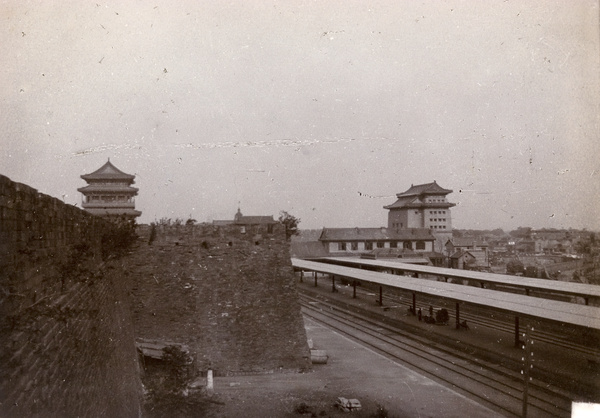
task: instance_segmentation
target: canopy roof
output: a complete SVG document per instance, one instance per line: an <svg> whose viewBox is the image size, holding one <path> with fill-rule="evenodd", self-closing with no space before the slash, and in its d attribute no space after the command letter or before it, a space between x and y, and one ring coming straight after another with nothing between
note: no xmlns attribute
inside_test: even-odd
<svg viewBox="0 0 600 418"><path fill-rule="evenodd" d="M444 298L448 300L468 303L535 319L542 319L600 330L600 308L589 305L584 305L512 293L508 294L501 291L404 276L400 276L325 263L292 258L293 268L308 271L315 271L361 281L367 281L373 283ZM488 277L494 280L508 281L511 277L488 273L481 273L456 269L443 269L434 267L403 263L396 263L398 270L425 273L432 273L449 277L470 278L465 276ZM576 284L538 279L544 286L554 289ZM379 265L392 263L379 260L367 260L359 259L357 263L364 264L371 263ZM592 289L593 295L597 292L592 284L583 291L588 295L588 289ZM523 277L512 277L517 282Z"/></svg>

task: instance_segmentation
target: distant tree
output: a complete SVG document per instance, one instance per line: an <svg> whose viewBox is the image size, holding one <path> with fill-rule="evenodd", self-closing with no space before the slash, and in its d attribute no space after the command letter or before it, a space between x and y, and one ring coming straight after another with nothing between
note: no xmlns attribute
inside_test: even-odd
<svg viewBox="0 0 600 418"><path fill-rule="evenodd" d="M300 223L300 219L295 217L291 215L286 211L280 211L280 215L278 221L285 226L286 233L286 237L288 240L294 235L299 235L298 224Z"/></svg>
<svg viewBox="0 0 600 418"><path fill-rule="evenodd" d="M105 229L101 238L102 250L102 255L103 259L122 256L133 244L137 239L136 229L137 225L135 219L130 219L124 216L114 219L112 218L110 227Z"/></svg>
<svg viewBox="0 0 600 418"><path fill-rule="evenodd" d="M189 218L185 223L187 225L193 225L197 223L198 222L194 219L193 218Z"/></svg>
<svg viewBox="0 0 600 418"><path fill-rule="evenodd" d="M151 229L148 244L151 245L153 245L152 244L156 238L156 234L157 234L156 230L157 224L154 222L151 223Z"/></svg>
<svg viewBox="0 0 600 418"><path fill-rule="evenodd" d="M530 238L532 228L530 227L518 227L517 230L514 230L508 233L513 237L518 238Z"/></svg>
<svg viewBox="0 0 600 418"><path fill-rule="evenodd" d="M592 253L592 249L595 243L595 238L594 234L591 234L589 238L580 239L580 240L576 242L575 246L575 251L579 254L585 255L589 255Z"/></svg>
<svg viewBox="0 0 600 418"><path fill-rule="evenodd" d="M159 225L163 226L167 226L171 225L172 221L170 218L162 217L158 222Z"/></svg>

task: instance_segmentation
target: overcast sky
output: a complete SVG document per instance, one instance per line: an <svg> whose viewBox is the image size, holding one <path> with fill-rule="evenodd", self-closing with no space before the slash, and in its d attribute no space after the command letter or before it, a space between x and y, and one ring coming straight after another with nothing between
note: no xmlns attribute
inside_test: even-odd
<svg viewBox="0 0 600 418"><path fill-rule="evenodd" d="M435 181L454 192L450 195L454 228L574 227L600 230L600 55L598 0L330 1L48 1L0 0L0 174L81 207L79 188L86 184L79 176L96 170L109 159L121 170L136 175L137 209L143 211L139 222L148 223L160 218L231 219L239 206L245 215L275 215L282 209L302 219L300 228L387 226L386 206L411 185Z"/></svg>

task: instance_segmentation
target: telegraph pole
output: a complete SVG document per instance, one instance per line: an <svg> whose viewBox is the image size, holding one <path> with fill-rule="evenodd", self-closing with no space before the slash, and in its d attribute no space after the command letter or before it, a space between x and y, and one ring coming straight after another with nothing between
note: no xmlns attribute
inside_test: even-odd
<svg viewBox="0 0 600 418"><path fill-rule="evenodd" d="M524 339L524 346L525 354L523 358L523 368L522 372L524 381L523 396L522 413L522 417L525 418L527 417L528 402L528 395L529 383L532 379L530 376L530 372L533 367L533 356L534 354L532 350L533 341L532 336L534 329L528 322L523 335Z"/></svg>

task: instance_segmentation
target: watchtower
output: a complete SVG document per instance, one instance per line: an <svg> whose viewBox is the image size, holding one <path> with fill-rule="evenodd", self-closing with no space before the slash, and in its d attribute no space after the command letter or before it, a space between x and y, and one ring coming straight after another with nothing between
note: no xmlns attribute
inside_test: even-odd
<svg viewBox="0 0 600 418"><path fill-rule="evenodd" d="M77 190L83 194L82 203L83 209L95 215L105 217L120 217L125 216L126 218L133 219L141 215L140 211L135 210L135 197L138 192L138 188L132 187L135 176L130 174L125 173L114 166L109 160L97 170L89 174L80 175L89 184Z"/></svg>

